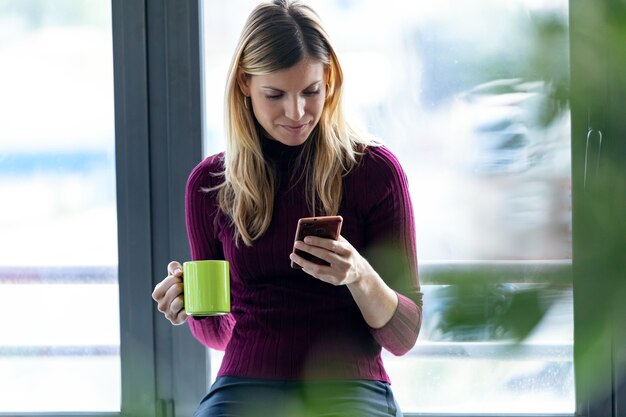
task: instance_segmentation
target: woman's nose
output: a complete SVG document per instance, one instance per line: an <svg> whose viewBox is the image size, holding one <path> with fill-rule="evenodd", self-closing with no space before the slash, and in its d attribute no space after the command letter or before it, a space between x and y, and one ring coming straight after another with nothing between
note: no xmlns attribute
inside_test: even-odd
<svg viewBox="0 0 626 417"><path fill-rule="evenodd" d="M285 115L290 119L296 121L300 120L304 115L304 111L305 103L304 98L298 97L293 99L288 102L285 111Z"/></svg>

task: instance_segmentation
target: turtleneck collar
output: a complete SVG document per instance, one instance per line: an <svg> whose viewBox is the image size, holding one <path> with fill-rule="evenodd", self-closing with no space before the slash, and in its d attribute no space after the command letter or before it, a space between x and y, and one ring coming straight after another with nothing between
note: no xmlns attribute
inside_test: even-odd
<svg viewBox="0 0 626 417"><path fill-rule="evenodd" d="M276 140L268 138L265 136L261 136L262 151L267 160L272 163L281 170L288 169L290 165L301 153L305 146L306 142L300 145L292 146L286 145Z"/></svg>

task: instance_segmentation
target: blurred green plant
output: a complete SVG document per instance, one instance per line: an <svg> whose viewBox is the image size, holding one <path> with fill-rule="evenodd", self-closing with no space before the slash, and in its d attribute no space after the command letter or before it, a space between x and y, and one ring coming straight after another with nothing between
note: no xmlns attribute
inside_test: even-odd
<svg viewBox="0 0 626 417"><path fill-rule="evenodd" d="M475 80L464 98L470 100L499 97L504 106L514 105L524 110L523 131L513 131L512 127L519 127L521 120L507 117L476 127L486 139L500 134L499 148L513 150L523 147L546 148L559 132L551 130L571 108L571 122L573 222L573 287L575 303L575 362L578 402L614 413L617 408L615 391L626 387L626 218L626 119L624 111L626 100L626 2L622 0L601 0L597 1L571 0L570 14L532 12L529 16L522 16L514 27L530 41L516 44L518 48L500 51L503 55L490 59L483 53L463 80ZM425 314L433 314L436 321L435 339L462 341L508 340L512 349L530 335L569 285L547 276L541 286L527 286L493 281L486 270L470 274L459 272L445 279L450 283L425 300ZM514 68L501 66L511 54L524 57L522 65ZM436 310L428 309L428 302L438 302ZM526 170L531 164L520 167Z"/></svg>
<svg viewBox="0 0 626 417"><path fill-rule="evenodd" d="M577 382L583 403L609 410L617 408L612 390L621 389L626 385L626 231L626 120L624 112L626 97L626 1L603 0L594 2L571 1L570 24L558 15L533 15L531 30L532 47L525 66L514 80L494 80L474 87L472 94L482 94L487 86L490 95L509 94L540 81L542 98L534 109L533 118L538 128L547 129L567 110L572 109L572 177L574 249L573 258L575 313L575 363ZM496 320L500 333L515 342L523 341L541 320L556 297L545 294L561 291L549 279L544 286L516 290L508 293L508 301L495 310L484 312L489 303L482 303L483 312L470 301L481 297L485 300L505 294L500 287L494 295L493 283L486 282L480 273L472 277L465 276L447 290L440 323L444 332L461 334L483 335L491 320ZM572 59L570 78L569 51ZM570 39L571 49L564 49Z"/></svg>
<svg viewBox="0 0 626 417"><path fill-rule="evenodd" d="M573 135L574 257L574 290L577 303L575 335L575 355L577 374L592 406L618 411L618 399L624 396L615 395L615 390L626 386L626 281L626 122L623 109L626 99L626 2L622 0L604 0L592 2L578 0L572 2L571 18L572 26L572 90L571 94Z"/></svg>

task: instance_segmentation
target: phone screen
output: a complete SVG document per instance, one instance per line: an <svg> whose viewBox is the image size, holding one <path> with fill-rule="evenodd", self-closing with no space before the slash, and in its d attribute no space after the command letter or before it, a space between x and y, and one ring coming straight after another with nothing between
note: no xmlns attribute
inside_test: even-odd
<svg viewBox="0 0 626 417"><path fill-rule="evenodd" d="M303 218L299 219L294 242L299 240L303 241L306 236L316 236L335 240L339 239L343 218L340 216L322 216L318 217ZM329 266L329 264L325 261L313 255L294 248L294 252L303 258L317 264ZM292 268L301 268L301 266L291 261Z"/></svg>

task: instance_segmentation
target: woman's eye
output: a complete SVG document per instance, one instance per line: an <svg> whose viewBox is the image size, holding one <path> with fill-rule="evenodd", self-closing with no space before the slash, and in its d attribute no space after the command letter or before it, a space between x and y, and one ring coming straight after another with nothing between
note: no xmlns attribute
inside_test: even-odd
<svg viewBox="0 0 626 417"><path fill-rule="evenodd" d="M283 93L278 93L280 94L267 94L266 93L265 98L269 100L277 100L283 97ZM304 91L302 94L307 97L312 96L314 96L320 93L320 89L316 89L318 90Z"/></svg>

